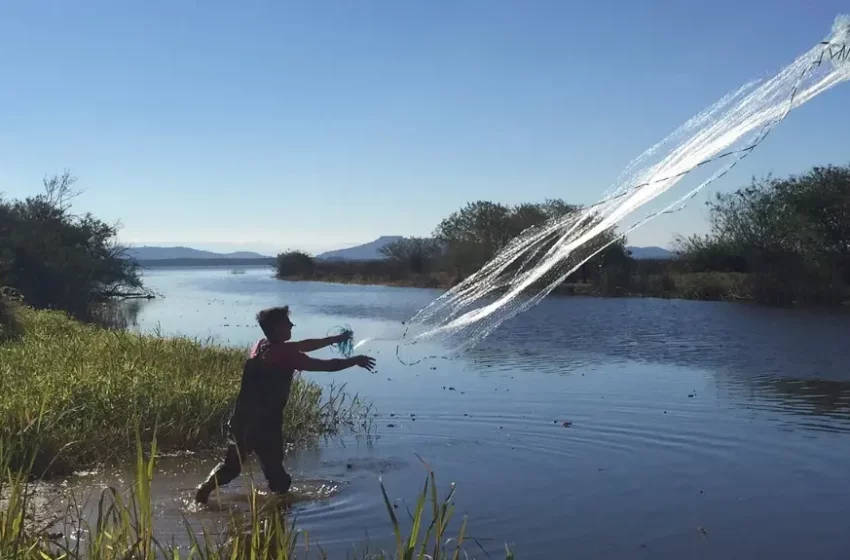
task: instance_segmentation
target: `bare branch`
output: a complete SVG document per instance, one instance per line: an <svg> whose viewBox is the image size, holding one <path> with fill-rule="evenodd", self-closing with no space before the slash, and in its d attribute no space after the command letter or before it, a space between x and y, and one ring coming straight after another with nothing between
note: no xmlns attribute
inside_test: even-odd
<svg viewBox="0 0 850 560"><path fill-rule="evenodd" d="M69 209L71 205L71 201L81 194L81 192L72 188L79 178L71 175L70 171L66 169L61 176L57 175L43 178L44 196L47 203L63 212Z"/></svg>

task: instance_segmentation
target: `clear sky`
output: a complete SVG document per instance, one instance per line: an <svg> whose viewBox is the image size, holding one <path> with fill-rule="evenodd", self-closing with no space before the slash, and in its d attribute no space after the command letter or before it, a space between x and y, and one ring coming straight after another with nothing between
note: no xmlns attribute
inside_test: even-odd
<svg viewBox="0 0 850 560"><path fill-rule="evenodd" d="M382 235L428 235L440 219L469 201L483 199L511 203L557 197L576 203L594 203L630 161L707 105L750 79L770 75L823 39L836 16L850 7L839 0L665 1L361 1L259 2L164 0L139 1L0 1L0 191L15 199L39 192L42 177L70 169L85 191L74 207L122 224L121 240L135 244L185 244L217 250L299 248L316 251L361 243ZM850 164L850 86L842 84L794 112L749 159L712 190L726 190L745 184L752 175L798 173L815 164ZM684 212L656 220L630 237L629 243L667 245L673 235L705 230L707 190Z"/></svg>

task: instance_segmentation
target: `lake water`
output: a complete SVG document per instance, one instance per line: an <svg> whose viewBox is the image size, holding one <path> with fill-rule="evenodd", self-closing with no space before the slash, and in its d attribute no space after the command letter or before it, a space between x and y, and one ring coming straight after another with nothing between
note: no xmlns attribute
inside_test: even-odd
<svg viewBox="0 0 850 560"><path fill-rule="evenodd" d="M359 349L378 359L377 374L360 369L307 375L322 385L343 383L377 407L376 440L351 435L287 455L287 467L301 488L336 487L330 497L302 502L293 509L299 526L334 557L370 540L373 546L392 546L392 533L377 481L381 477L402 518L427 474L418 456L434 467L441 495L455 482L457 517L469 516L468 532L493 557L503 556L505 542L513 545L519 558L847 558L850 535L850 322L848 314L759 308L745 305L645 299L552 298L506 323L471 353L456 359L403 367L394 356L404 320L439 294L430 290L280 282L264 267L233 275L226 269L157 269L146 274L146 283L164 296L141 307L139 329L206 337L243 346L262 336L252 317L261 307L290 304L297 338L324 337L332 327L349 324L357 339L376 338ZM215 507L192 513L185 502L219 457L164 459L154 487L158 522L182 532L182 518L214 522L223 516ZM237 504L244 489L236 480L220 500ZM484 555L474 543L467 551L480 557ZM266 487L261 474L254 473L259 486Z"/></svg>

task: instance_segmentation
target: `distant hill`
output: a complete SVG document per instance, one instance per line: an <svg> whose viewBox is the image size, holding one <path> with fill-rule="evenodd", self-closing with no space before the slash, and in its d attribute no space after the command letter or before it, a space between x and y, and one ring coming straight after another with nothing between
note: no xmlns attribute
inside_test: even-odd
<svg viewBox="0 0 850 560"><path fill-rule="evenodd" d="M627 250L631 251L632 258L637 259L668 259L673 258L674 254L670 251L659 247L651 246L649 247L627 247Z"/></svg>
<svg viewBox="0 0 850 560"><path fill-rule="evenodd" d="M219 266L229 264L255 265L274 262L274 258L254 252L242 251L227 253L219 253L179 246L171 247L142 246L128 248L127 255L147 266L195 266L214 265ZM374 241L356 246L327 252L318 255L317 258L325 260L380 260L385 258L379 251L382 247L404 238L401 236L382 236ZM669 259L674 257L672 251L659 247L637 247L631 246L627 248L635 259Z"/></svg>
<svg viewBox="0 0 850 560"><path fill-rule="evenodd" d="M395 241L403 239L403 236L382 236L371 242L353 247L326 252L318 255L317 258L327 260L379 260L385 258L380 254L379 249ZM631 246L627 248L635 259L669 259L674 257L673 252L663 248L654 246L644 247L639 247Z"/></svg>
<svg viewBox="0 0 850 560"><path fill-rule="evenodd" d="M166 247L143 246L128 248L126 253L130 257L138 261L156 261L170 259L267 259L271 257L253 252L243 251L227 253L218 253L185 247Z"/></svg>
<svg viewBox="0 0 850 560"><path fill-rule="evenodd" d="M172 268L191 267L228 267L234 269L240 269L244 267L269 266L275 266L276 259L271 257L264 257L260 258L175 258L138 260L140 267L147 269L168 267Z"/></svg>
<svg viewBox="0 0 850 560"><path fill-rule="evenodd" d="M383 247L393 242L403 239L403 236L382 236L377 239L368 243L348 248L331 251L317 255L317 258L327 260L380 260L385 257L378 251Z"/></svg>

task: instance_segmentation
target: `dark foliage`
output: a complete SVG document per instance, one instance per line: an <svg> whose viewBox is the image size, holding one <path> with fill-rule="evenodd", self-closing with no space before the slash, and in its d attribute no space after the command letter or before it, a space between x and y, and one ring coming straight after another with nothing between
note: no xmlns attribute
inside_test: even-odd
<svg viewBox="0 0 850 560"><path fill-rule="evenodd" d="M124 249L114 241L118 229L87 214L79 216L70 211L70 202L77 194L71 189L76 179L66 172L61 176L55 176L44 181L44 193L21 201L0 200L0 285L14 288L28 305L38 309L60 309L80 319L90 319L93 308L114 299L132 297L148 297L138 274L136 263L124 257Z"/></svg>
<svg viewBox="0 0 850 560"><path fill-rule="evenodd" d="M749 273L753 298L766 303L782 304L791 302L834 303L847 300L850 281L850 167L827 166L814 168L805 174L781 179L770 177L752 181L751 186L726 194L719 194L709 203L712 229L710 235L691 237L680 242L681 259L692 272L718 271Z"/></svg>

